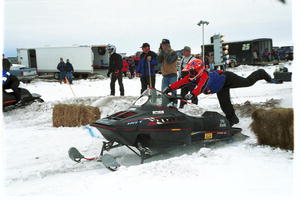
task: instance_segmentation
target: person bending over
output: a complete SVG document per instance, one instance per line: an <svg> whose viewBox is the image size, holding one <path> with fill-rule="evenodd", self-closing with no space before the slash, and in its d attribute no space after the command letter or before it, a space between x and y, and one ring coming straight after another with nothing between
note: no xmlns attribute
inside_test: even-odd
<svg viewBox="0 0 300 200"><path fill-rule="evenodd" d="M202 93L207 95L216 93L221 108L229 122L232 127L235 124L239 123L239 120L235 113L230 97L230 89L233 88L250 87L258 81L263 79L269 83L281 83L271 78L271 77L265 70L259 69L250 74L247 78L242 77L232 72L228 71L207 71L203 65L202 60L198 59L194 60L189 62L183 70L190 72L185 77L170 85L164 91L164 93L168 93L178 89L188 84L196 84L196 87L188 94L186 94L185 99L190 100Z"/></svg>

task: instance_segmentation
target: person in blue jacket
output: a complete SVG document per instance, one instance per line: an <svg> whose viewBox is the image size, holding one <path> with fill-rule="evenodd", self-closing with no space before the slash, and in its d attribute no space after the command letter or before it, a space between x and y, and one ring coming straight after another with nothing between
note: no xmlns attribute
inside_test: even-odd
<svg viewBox="0 0 300 200"><path fill-rule="evenodd" d="M5 91L7 89L12 89L16 98L17 102L21 102L21 93L19 87L20 82L19 81L17 77L11 74L10 74L9 70L10 71L11 64L8 59L4 57L4 53L3 55L2 64L3 68L2 73L2 81L3 91Z"/></svg>
<svg viewBox="0 0 300 200"><path fill-rule="evenodd" d="M65 69L65 65L66 65L63 59L64 58L60 58L60 61L57 66L57 70L59 71L59 81L61 85L62 82L65 78L66 74Z"/></svg>
<svg viewBox="0 0 300 200"><path fill-rule="evenodd" d="M142 48L141 46L143 53L140 55L140 59L138 65L136 66L136 70L137 76L141 77L140 78L141 84L141 93L143 93L147 88L147 86L150 86L151 88L155 88L155 67L158 63L157 58L157 54L150 50L150 45L147 43L143 43Z"/></svg>
<svg viewBox="0 0 300 200"><path fill-rule="evenodd" d="M72 84L72 79L74 70L73 66L70 62L69 59L67 59L65 65L65 75L67 78L70 84Z"/></svg>

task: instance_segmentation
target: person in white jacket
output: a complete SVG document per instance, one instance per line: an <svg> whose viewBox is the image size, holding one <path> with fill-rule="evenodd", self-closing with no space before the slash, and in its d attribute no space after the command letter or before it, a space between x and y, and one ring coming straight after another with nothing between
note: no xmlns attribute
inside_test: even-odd
<svg viewBox="0 0 300 200"><path fill-rule="evenodd" d="M186 65L188 63L191 61L196 59L191 53L191 48L187 46L185 46L182 51L183 55L183 58L181 59L178 71L179 75L179 79L177 80L181 79L189 73L185 71L182 71ZM191 85L186 86L181 89L181 91L180 95L183 97L195 88L195 85L191 84ZM198 104L198 100L196 96L195 98L192 99L192 103L197 104ZM179 108L183 108L186 103L182 101L181 100Z"/></svg>

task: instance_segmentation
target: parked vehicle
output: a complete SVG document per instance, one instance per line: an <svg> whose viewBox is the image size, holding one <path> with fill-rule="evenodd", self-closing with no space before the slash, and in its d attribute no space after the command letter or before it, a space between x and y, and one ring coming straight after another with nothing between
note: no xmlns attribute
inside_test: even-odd
<svg viewBox="0 0 300 200"><path fill-rule="evenodd" d="M23 65L17 64L13 64L10 69L10 72L11 74L16 76L21 82L28 83L32 81L32 80L38 76L37 73L36 68L30 68Z"/></svg>
<svg viewBox="0 0 300 200"><path fill-rule="evenodd" d="M280 60L293 60L293 46L283 46L279 48L278 51L279 56Z"/></svg>
<svg viewBox="0 0 300 200"><path fill-rule="evenodd" d="M230 54L228 59L226 59L226 67L233 67L231 68L236 67L238 66L238 64L236 58L236 56L231 55Z"/></svg>
<svg viewBox="0 0 300 200"><path fill-rule="evenodd" d="M74 77L81 76L86 77L90 74L97 73L96 71L100 69L107 69L109 65L109 55L106 49L106 45L78 45L76 46L54 47L25 48L21 48L17 49L18 61L23 65L30 67L36 68L39 74L49 73L53 73L54 77L58 78L58 74L57 65L60 58L63 58L64 60L69 59L72 64L74 68Z"/></svg>
<svg viewBox="0 0 300 200"><path fill-rule="evenodd" d="M263 52L267 49L271 51L273 47L273 43L271 38L257 38L259 39L249 40L231 42L227 42L222 44L224 46L228 45L228 55L233 56L235 56L237 64L238 65L242 64L253 65L257 65L261 64L263 60L262 56ZM203 46L205 46L205 52L214 52L214 48L213 44L208 44ZM201 48L203 48L202 45Z"/></svg>

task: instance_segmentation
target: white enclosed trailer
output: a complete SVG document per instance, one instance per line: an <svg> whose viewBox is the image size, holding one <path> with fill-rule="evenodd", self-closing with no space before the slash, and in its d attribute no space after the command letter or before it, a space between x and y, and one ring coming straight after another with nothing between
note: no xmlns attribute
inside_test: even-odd
<svg viewBox="0 0 300 200"><path fill-rule="evenodd" d="M79 46L53 47L24 48L17 48L18 60L21 64L29 67L33 67L37 68L38 73L58 73L57 66L62 57L66 63L67 58L73 66L75 74L88 74L97 73L98 69L107 69L109 64L109 55L106 49L106 45L81 45Z"/></svg>

